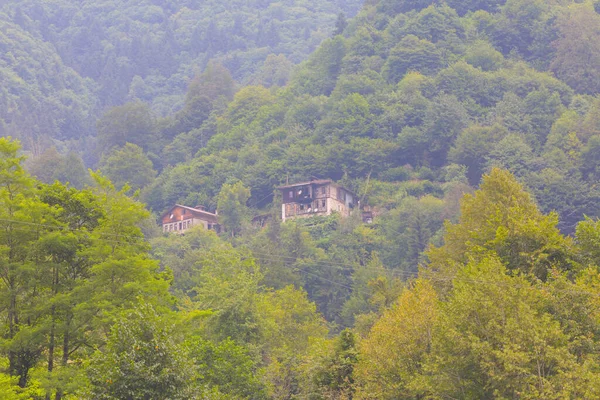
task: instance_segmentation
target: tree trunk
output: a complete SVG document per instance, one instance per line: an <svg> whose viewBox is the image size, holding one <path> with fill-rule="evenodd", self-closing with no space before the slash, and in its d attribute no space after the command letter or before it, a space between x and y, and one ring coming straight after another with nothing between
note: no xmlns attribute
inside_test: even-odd
<svg viewBox="0 0 600 400"><path fill-rule="evenodd" d="M69 312L66 317L63 338L62 359L61 364L64 368L67 366L69 358L70 344L70 340L69 329L72 316ZM55 400L61 400L63 394L62 389L58 388L55 396Z"/></svg>

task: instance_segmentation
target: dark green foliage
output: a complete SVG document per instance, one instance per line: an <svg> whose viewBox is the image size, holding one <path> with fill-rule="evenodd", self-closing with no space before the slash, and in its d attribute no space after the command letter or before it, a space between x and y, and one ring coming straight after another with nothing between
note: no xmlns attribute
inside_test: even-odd
<svg viewBox="0 0 600 400"><path fill-rule="evenodd" d="M227 94L209 108L206 100L193 93L203 92L197 82L189 86L188 107L174 117L165 129L159 127L165 142L177 134L158 157L163 165L185 163L166 170L142 195L155 211L162 211L174 202L201 198L214 209L223 183L240 180L250 189L249 208L264 208L272 199L273 188L285 181L302 180L312 176L353 181L360 186L368 176L379 181L411 180L411 168L421 169L412 179L421 178L427 181L406 186L406 195L438 194L448 161L466 166L468 182L475 186L488 167L496 165L510 169L536 192L543 210L560 209L561 228L572 226L577 217L568 217L568 208L559 204L572 204L579 216L585 209L593 213L594 192L582 188L594 178L593 141L599 114L592 98L577 98L579 117L562 123L575 92L567 84L541 69L548 68L553 55L551 40L543 36L578 23L579 7L572 11L540 2L529 3L513 0L506 2L470 2L463 4L428 4L416 2L377 3L375 8L367 6L342 34L325 41L307 62L297 68L287 88L266 90L260 87L245 87L226 105ZM557 190L554 198L542 189L545 178L556 184L563 179L572 181L577 200L569 203L566 190ZM563 143L571 132L580 139L578 145L556 151L554 143ZM227 75L219 72L214 79L204 79L204 85ZM383 200L384 209L397 207L398 201L391 206ZM185 123L175 130L176 119ZM384 9L395 16L383 16ZM559 134L555 124L563 124Z"/></svg>
<svg viewBox="0 0 600 400"><path fill-rule="evenodd" d="M446 3L448 6L456 10L457 13L462 16L468 12L473 12L477 11L482 10L492 13L498 11L499 7L505 4L507 0L448 0Z"/></svg>
<svg viewBox="0 0 600 400"><path fill-rule="evenodd" d="M354 380L353 371L358 357L358 353L356 347L356 340L354 334L351 330L345 330L340 333L335 342L333 352L328 359L324 360L324 365L320 366L322 369L315 374L315 385L321 393L328 394L329 396L352 397L354 390Z"/></svg>
<svg viewBox="0 0 600 400"><path fill-rule="evenodd" d="M182 346L179 342L173 327L150 306L145 305L121 318L112 328L106 347L93 355L88 373L92 386L91 393L94 398L105 399L123 399L127 398L154 399L188 399L193 392L192 386L193 370Z"/></svg>
<svg viewBox="0 0 600 400"><path fill-rule="evenodd" d="M343 12L339 14L338 15L335 25L335 29L333 33L335 37L337 35L343 34L344 31L348 24L347 19L346 21L346 16Z"/></svg>
<svg viewBox="0 0 600 400"><path fill-rule="evenodd" d="M70 152L66 155L62 155L57 151L55 147L51 147L38 156L29 158L26 162L26 168L30 173L42 182L47 183L53 183L54 181L69 182L73 187L82 188L91 182L88 172L84 165L83 161L75 152Z"/></svg>
<svg viewBox="0 0 600 400"><path fill-rule="evenodd" d="M154 396L193 398L177 391L193 387L200 398L407 398L470 397L598 398L596 349L597 235L600 169L600 103L597 97L599 20L592 3L525 1L369 1L355 19L347 21L333 4L256 2L196 5L171 2L123 2L109 19L102 3L35 5L31 0L3 5L18 43L34 51L45 40L64 58L54 64L58 83L44 87L45 74L34 74L29 63L12 57L16 44L4 45L5 111L0 116L0 133L16 132L24 125L31 170L42 181L71 179L78 187L86 184L75 151L86 151L86 163L97 162L119 188L128 180L157 215L175 203L218 209L224 233L191 230L182 236L155 235L151 260L140 227L149 215L100 175L93 193L55 185L41 186L21 171L15 146L5 143L2 219L20 221L2 229L2 305L6 312L3 350L8 370L25 386L40 379L30 373L43 365L48 374L45 390L60 398L61 391L83 386L71 364L90 357L87 343L97 348L97 365L86 364L96 397L103 397L102 376L128 369L132 359L144 368L115 376L135 391L110 397L152 396L145 385L157 376L178 384L154 387ZM336 215L280 223L281 201L276 186L314 178L331 178L348 188L375 214L372 223L363 224L359 206L347 219ZM112 328L136 336L163 339L171 358L156 359L149 346L140 357L102 336ZM48 115L71 133L97 111L96 105L107 106L98 123L98 141L40 133ZM133 306L139 295L161 310L132 322L120 320ZM98 84L85 109L76 75L89 77ZM163 324L164 305L176 308L175 328ZM272 216L266 227L252 225L252 215ZM69 95L59 102L47 98L65 87ZM309 14L330 17L293 24ZM51 47L32 56L51 60ZM56 344L66 337L73 355ZM317 50L293 71L311 46ZM183 347L177 332L193 338ZM322 314L333 334L343 332L330 341ZM176 304L164 293L169 281ZM17 231L30 223L42 229ZM421 273L418 283L403 283ZM542 374L536 366L553 365ZM76 67L63 74L62 65Z"/></svg>
<svg viewBox="0 0 600 400"><path fill-rule="evenodd" d="M122 147L129 143L136 145L147 151L156 148L156 144L157 135L153 116L147 105L139 101L112 108L103 115L97 125L100 154L106 154L115 147Z"/></svg>
<svg viewBox="0 0 600 400"><path fill-rule="evenodd" d="M335 28L336 18L342 13L353 17L361 4L356 0L342 2L328 1L312 4L297 2L283 5L272 1L245 2L237 0L224 3L212 1L195 4L185 1L83 1L76 4L60 0L42 4L34 0L9 0L0 4L0 35L3 91L0 95L0 132L21 139L26 150L39 154L58 142L80 153L88 166L94 166L98 161L90 141L96 132L95 122L108 108L139 100L147 103L160 116L176 113L185 107L168 139L197 127L206 116L206 107L193 98L204 95L214 100L209 93L195 93L184 105L183 96L190 80L202 70L210 70L211 65L224 65L237 80L245 83L259 78L259 69L270 56L277 54L285 59L278 76L266 78L281 86L286 82L292 65L303 61ZM210 76L211 85L232 92L233 86Z"/></svg>
<svg viewBox="0 0 600 400"><path fill-rule="evenodd" d="M550 67L558 77L567 83L579 93L596 94L600 89L596 78L599 72L597 67L600 56L600 47L595 39L600 32L600 15L594 11L589 2L571 8L568 13L561 15L556 24L560 30L555 44L556 53Z"/></svg>
<svg viewBox="0 0 600 400"><path fill-rule="evenodd" d="M300 70L293 80L293 86L297 86L300 92L309 94L313 96L324 95L329 95L335 87L338 76L341 71L342 60L346 53L346 45L343 37L338 36L324 42L307 63L305 67Z"/></svg>
<svg viewBox="0 0 600 400"><path fill-rule="evenodd" d="M476 184L480 179L485 170L486 160L492 149L494 142L499 140L507 134L506 128L498 125L487 127L472 125L460 133L455 142L448 155L449 160L455 163L467 166L468 170L467 175L471 184Z"/></svg>
<svg viewBox="0 0 600 400"><path fill-rule="evenodd" d="M156 173L149 158L145 155L141 147L127 142L123 147L114 148L102 158L100 169L110 179L119 190L127 184L133 192L150 184L154 180Z"/></svg>
<svg viewBox="0 0 600 400"><path fill-rule="evenodd" d="M431 4L431 1L425 0L384 0L377 2L378 10L379 11L384 14L391 15L407 12L414 10L419 10L425 8Z"/></svg>
<svg viewBox="0 0 600 400"><path fill-rule="evenodd" d="M217 344L201 339L188 340L189 354L195 364L199 383L217 387L221 393L237 398L246 399L266 399L265 387L261 380L256 364L249 355L247 349L237 344L232 339L227 339Z"/></svg>
<svg viewBox="0 0 600 400"><path fill-rule="evenodd" d="M385 75L390 82L395 83L400 81L408 71L418 71L428 75L435 73L442 65L442 55L435 45L425 39L420 39L416 36L412 35L406 35L391 51L389 57L384 68Z"/></svg>
<svg viewBox="0 0 600 400"><path fill-rule="evenodd" d="M3 135L10 135L22 140L30 151L42 151L41 145L51 138L62 140L73 140L93 133L95 106L93 84L83 79L57 56L51 44L45 42L33 32L28 32L21 27L11 23L6 14L0 12L0 43L2 47L0 58L1 65L0 78L3 82L0 97L0 125L6 124Z"/></svg>

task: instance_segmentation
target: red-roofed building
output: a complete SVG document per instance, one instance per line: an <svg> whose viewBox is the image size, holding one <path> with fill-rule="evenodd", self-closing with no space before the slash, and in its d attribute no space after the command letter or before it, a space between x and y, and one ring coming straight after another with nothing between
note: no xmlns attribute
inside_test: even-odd
<svg viewBox="0 0 600 400"><path fill-rule="evenodd" d="M218 223L218 215L208 212L202 206L190 207L179 205L175 205L161 216L161 223L163 232L168 232L183 233L192 227L201 225L206 229L211 230L220 231L220 226Z"/></svg>

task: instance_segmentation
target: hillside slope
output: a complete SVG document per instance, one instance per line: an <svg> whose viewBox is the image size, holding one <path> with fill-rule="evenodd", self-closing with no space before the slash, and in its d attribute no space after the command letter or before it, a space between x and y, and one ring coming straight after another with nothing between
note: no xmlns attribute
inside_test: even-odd
<svg viewBox="0 0 600 400"><path fill-rule="evenodd" d="M61 0L42 2L33 0L17 1L10 0L0 9L16 23L32 35L53 45L65 64L73 68L83 77L92 79L99 84L98 96L102 105L120 105L128 99L136 98L153 103L159 112L170 112L187 86L189 78L197 71L203 70L209 60L215 60L225 65L238 81L244 82L255 78L268 55L282 54L284 62L291 64L301 62L322 40L330 35L340 11L354 16L360 4L358 0L345 2L325 1L315 2L293 1L278 2L267 0L246 1L232 0L224 2L212 1L195 2L184 0L168 0L160 1L138 0L119 1L109 0L99 1L83 0L74 2Z"/></svg>
<svg viewBox="0 0 600 400"><path fill-rule="evenodd" d="M49 139L67 140L91 134L95 123L97 106L92 82L83 79L73 70L65 65L52 46L25 31L19 26L8 21L8 17L0 12L0 83L0 134L19 138L31 149L45 148Z"/></svg>
<svg viewBox="0 0 600 400"><path fill-rule="evenodd" d="M253 190L250 205L267 206L274 186L280 183L313 176L341 179L359 193L367 193L366 182L369 176L371 204L386 208L386 198L405 182L429 180L441 184L463 172L471 185L476 185L482 173L494 165L508 168L530 187L545 213L555 209L561 216L561 228L570 233L582 215L599 216L597 178L600 102L596 85L600 80L599 64L588 62L600 56L600 17L594 4L513 0L505 2L450 2L438 6L428 1L369 2L342 35L327 40L295 73L288 87L273 92L257 86L242 89L225 109L167 146L162 167L188 161L167 170L146 191L145 198L157 212L173 203L205 199L213 202L223 182L240 179ZM212 138L207 145L187 146L201 135L205 144L208 131ZM434 188L423 192L435 194Z"/></svg>

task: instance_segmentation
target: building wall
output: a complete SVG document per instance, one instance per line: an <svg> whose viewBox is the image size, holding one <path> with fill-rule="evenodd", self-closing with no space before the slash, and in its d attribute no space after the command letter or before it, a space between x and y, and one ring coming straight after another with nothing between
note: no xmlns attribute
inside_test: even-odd
<svg viewBox="0 0 600 400"><path fill-rule="evenodd" d="M163 232L178 232L182 233L184 232L192 226L194 225L194 220L190 218L185 220L179 221L175 221L164 224L163 225Z"/></svg>
<svg viewBox="0 0 600 400"><path fill-rule="evenodd" d="M185 220L172 222L162 225L163 232L172 232L183 233L189 229L195 226L201 226L205 229L218 231L220 230L218 225L201 219L195 218L190 218Z"/></svg>
<svg viewBox="0 0 600 400"><path fill-rule="evenodd" d="M349 216L351 209L350 205L354 203L355 199L351 193L340 187L330 184L308 186L307 185L282 190L283 200L281 213L282 217L282 221L292 218L304 218L312 216L322 216L329 215L333 212L338 212L345 217ZM313 201L309 202L300 202L307 192ZM306 192L302 193L298 198L298 193L301 188ZM292 197L289 196L291 191Z"/></svg>

